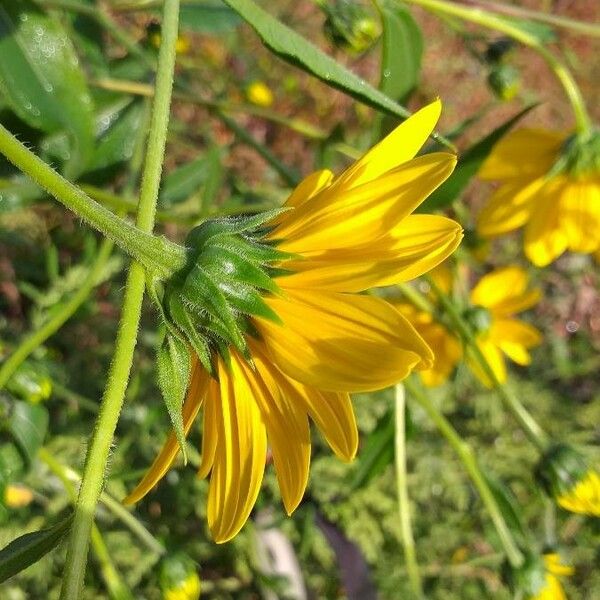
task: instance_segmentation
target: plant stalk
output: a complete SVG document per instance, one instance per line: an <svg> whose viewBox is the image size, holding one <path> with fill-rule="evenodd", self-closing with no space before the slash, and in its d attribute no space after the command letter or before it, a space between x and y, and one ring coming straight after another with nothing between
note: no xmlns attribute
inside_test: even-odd
<svg viewBox="0 0 600 600"><path fill-rule="evenodd" d="M461 438L452 425L434 405L426 394L409 378L403 382L411 397L418 403L450 445L457 455L478 492L493 522L509 561L513 567L517 568L523 564L524 556L516 544L493 494L478 464L472 448L465 442Z"/></svg>
<svg viewBox="0 0 600 600"><path fill-rule="evenodd" d="M87 455L70 537L60 600L76 600L81 597L90 538L96 506L101 492L110 448L124 399L134 354L144 292L146 272L141 264L133 261L128 276L115 350L109 372L107 385ZM156 91L154 99L136 223L139 229L154 238L150 233L153 228L168 126L175 60L175 48L178 32L179 10L179 0L165 0L163 8L162 31L162 44L159 52Z"/></svg>

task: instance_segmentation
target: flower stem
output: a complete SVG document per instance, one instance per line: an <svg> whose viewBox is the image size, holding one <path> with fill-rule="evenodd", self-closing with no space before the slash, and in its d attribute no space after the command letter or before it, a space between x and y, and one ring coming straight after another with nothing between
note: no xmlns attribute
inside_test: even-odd
<svg viewBox="0 0 600 600"><path fill-rule="evenodd" d="M395 390L395 452L397 495L402 538L407 571L414 597L419 599L424 598L421 578L417 559L414 539L411 526L410 509L407 485L405 425L405 399L404 388L402 384L397 384Z"/></svg>
<svg viewBox="0 0 600 600"><path fill-rule="evenodd" d="M67 300L55 309L43 325L23 339L19 345L4 363L0 367L0 390L4 387L10 378L27 357L38 347L42 344L60 328L77 310L89 295L92 289L98 284L101 273L113 249L113 242L105 238L102 243L95 259L79 289Z"/></svg>
<svg viewBox="0 0 600 600"><path fill-rule="evenodd" d="M41 187L97 230L113 241L150 271L159 277L168 277L185 264L186 256L184 248L163 238L153 235L138 222L138 227L119 217L103 206L93 200L79 188L60 175L28 149L0 124L0 152L21 171L26 174ZM149 217L154 218L154 210L141 209L141 204L137 213L150 213Z"/></svg>
<svg viewBox="0 0 600 600"><path fill-rule="evenodd" d="M90 536L96 507L101 491L110 448L123 402L134 354L146 276L143 266L133 261L128 275L115 350L109 372L107 385L87 455L68 548L60 600L76 600L81 597ZM175 46L178 32L179 0L165 0L163 8L162 33L162 43L159 54L156 90L153 106L137 216L137 225L143 233L152 231L168 125L175 59Z"/></svg>
<svg viewBox="0 0 600 600"><path fill-rule="evenodd" d="M459 435L450 423L415 383L409 379L403 381L412 399L416 401L427 414L458 456L480 496L496 529L508 559L513 567L519 567L524 561L523 555L516 544L494 496L476 460L473 450Z"/></svg>
<svg viewBox="0 0 600 600"><path fill-rule="evenodd" d="M429 276L427 280L438 299L439 303L448 317L452 322L457 332L471 352L473 357L479 364L499 394L504 404L513 415L535 447L543 454L549 446L549 440L547 435L538 424L516 396L513 391L499 381L494 371L477 344L475 335L454 304Z"/></svg>
<svg viewBox="0 0 600 600"><path fill-rule="evenodd" d="M578 132L584 134L589 133L593 127L579 88L568 68L546 48L540 40L523 29L511 24L508 20L497 16L481 8L470 7L443 0L402 0L407 3L420 6L428 10L456 17L502 33L535 50L544 58L560 82L572 107Z"/></svg>

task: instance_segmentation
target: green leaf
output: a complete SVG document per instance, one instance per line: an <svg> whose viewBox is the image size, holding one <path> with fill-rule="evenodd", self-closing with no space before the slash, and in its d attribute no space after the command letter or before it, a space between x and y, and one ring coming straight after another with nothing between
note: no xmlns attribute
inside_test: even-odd
<svg viewBox="0 0 600 600"><path fill-rule="evenodd" d="M8 428L17 443L27 459L31 463L35 457L39 448L42 444L47 430L49 417L46 409L42 406L21 401L18 401L14 403L9 419Z"/></svg>
<svg viewBox="0 0 600 600"><path fill-rule="evenodd" d="M54 549L69 530L74 516L70 516L51 527L23 535L11 542L0 551L0 583L20 572L36 562L49 552Z"/></svg>
<svg viewBox="0 0 600 600"><path fill-rule="evenodd" d="M157 358L158 382L180 447L185 461L187 460L185 445L185 435L183 430L182 407L190 376L191 366L190 354L186 343L171 333L167 333L158 352Z"/></svg>
<svg viewBox="0 0 600 600"><path fill-rule="evenodd" d="M522 510L517 500L512 493L503 482L484 471L483 474L503 516L508 526L514 535L518 536L521 542L528 541L528 536L521 517Z"/></svg>
<svg viewBox="0 0 600 600"><path fill-rule="evenodd" d="M161 207L168 207L188 199L193 193L197 192L202 184L206 180L208 173L208 166L206 156L203 155L174 170L165 177L162 183L158 202Z"/></svg>
<svg viewBox="0 0 600 600"><path fill-rule="evenodd" d="M494 146L504 135L536 105L530 105L501 125L466 151L459 159L458 164L451 177L436 190L422 203L417 212L429 212L447 207L458 198L478 171L485 160L491 152Z"/></svg>
<svg viewBox="0 0 600 600"><path fill-rule="evenodd" d="M396 2L392 3L387 0L378 3L383 26L382 41L381 76L379 88L389 97L403 102L418 84L420 76L423 47L423 37L420 29L409 10Z"/></svg>
<svg viewBox="0 0 600 600"><path fill-rule="evenodd" d="M496 18L504 21L508 24L519 29L525 33L536 38L537 41L541 43L548 43L555 42L557 39L556 33L553 27L545 23L499 15L495 15Z"/></svg>
<svg viewBox="0 0 600 600"><path fill-rule="evenodd" d="M266 46L277 56L291 64L298 67L331 86L378 110L403 118L410 116L410 112L405 108L355 74L348 70L297 33L266 12L251 0L223 0L232 8L257 32Z"/></svg>
<svg viewBox="0 0 600 600"><path fill-rule="evenodd" d="M218 0L206 0L199 2L185 5L180 8L180 22L181 28L206 34L219 34L233 30L240 24L241 20L237 14Z"/></svg>
<svg viewBox="0 0 600 600"><path fill-rule="evenodd" d="M65 130L69 133L71 140L70 158L65 170L71 176L80 173L90 156L93 148L94 132L92 101L73 46L60 22L34 5L30 0L0 0L0 91L13 111L30 126L48 133Z"/></svg>
<svg viewBox="0 0 600 600"><path fill-rule="evenodd" d="M218 146L213 146L206 152L206 176L202 192L201 200L201 205L203 209L210 209L215 201L221 188L224 176L224 170L222 160L222 152Z"/></svg>
<svg viewBox="0 0 600 600"><path fill-rule="evenodd" d="M15 481L25 471L25 462L22 454L14 443L5 443L0 446L0 481L7 482Z"/></svg>

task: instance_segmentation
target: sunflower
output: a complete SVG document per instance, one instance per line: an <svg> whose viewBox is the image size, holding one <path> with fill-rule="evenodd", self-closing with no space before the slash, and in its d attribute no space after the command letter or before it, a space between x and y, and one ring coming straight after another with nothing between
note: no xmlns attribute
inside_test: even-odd
<svg viewBox="0 0 600 600"><path fill-rule="evenodd" d="M546 553L543 558L544 560L545 574L543 583L540 589L528 598L528 600L566 600L566 596L564 590L560 581L560 577L570 576L574 573L574 569L570 566L561 563L559 555L555 553Z"/></svg>
<svg viewBox="0 0 600 600"><path fill-rule="evenodd" d="M307 176L291 194L284 209L269 222L265 239L288 257L275 272L277 290L260 292L268 311L247 317L244 352L230 346L226 353L213 351L211 372L195 357L190 384L183 407L184 430L186 435L202 406L203 414L200 477L210 476L208 499L208 525L214 540L220 543L231 539L245 523L259 494L268 446L271 450L275 470L286 512L290 515L300 502L307 483L310 457L309 418L314 421L336 455L345 460L354 458L359 440L349 393L376 390L396 383L415 369L430 368L434 354L408 321L393 307L378 297L359 294L369 288L390 285L416 277L442 262L459 245L463 232L456 222L441 216L410 213L453 172L457 157L441 151L413 158L427 139L439 117L441 106L437 100L408 119L337 178L327 169ZM126 500L127 504L139 500L164 476L180 450L173 432L144 478Z"/></svg>
<svg viewBox="0 0 600 600"><path fill-rule="evenodd" d="M530 261L537 266L546 266L568 249L580 253L592 253L600 249L600 136L596 134L569 136L555 132L537 129L521 129L508 134L496 145L479 172L479 177L485 180L500 181L500 186L478 216L477 229L482 237L491 239L524 226L524 251Z"/></svg>
<svg viewBox="0 0 600 600"><path fill-rule="evenodd" d="M501 384L506 381L507 375L504 355L523 367L531 363L531 358L528 350L541 342L541 335L536 328L516 318L516 314L533 306L538 302L540 295L539 290L529 290L527 274L518 266L508 266L494 271L482 277L470 293L468 306L463 308L463 315L477 333L475 341ZM440 385L445 382L463 357L463 351L458 337L443 321L440 316L417 310L413 305L402 303L396 307L407 317L434 352L434 360L430 369L421 370L419 374L424 384L430 387ZM444 293L451 293L450 271L443 266L435 270L432 278ZM492 387L492 383L476 359L467 351L467 365L487 387Z"/></svg>

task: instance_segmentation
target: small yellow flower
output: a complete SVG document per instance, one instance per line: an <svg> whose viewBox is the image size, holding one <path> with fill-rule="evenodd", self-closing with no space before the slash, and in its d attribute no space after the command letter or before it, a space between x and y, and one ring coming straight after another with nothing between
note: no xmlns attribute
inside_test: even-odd
<svg viewBox="0 0 600 600"><path fill-rule="evenodd" d="M544 583L540 590L530 596L528 600L566 600L566 596L560 581L560 577L570 576L574 573L574 569L569 566L561 564L559 555L555 553L548 553L544 555L545 577Z"/></svg>
<svg viewBox="0 0 600 600"><path fill-rule="evenodd" d="M600 518L600 476L597 472L589 470L575 485L571 490L557 497L557 503L563 508L571 512L595 516Z"/></svg>
<svg viewBox="0 0 600 600"><path fill-rule="evenodd" d="M478 217L477 229L481 236L491 238L524 227L524 250L530 261L537 266L546 266L568 249L574 252L593 253L600 248L600 141L596 134L582 139L576 136L569 137L561 133L535 129L521 129L508 134L496 145L479 172L479 177L485 180L500 181L500 185Z"/></svg>
<svg viewBox="0 0 600 600"><path fill-rule="evenodd" d="M27 487L20 485L8 484L4 491L4 501L5 505L11 508L21 508L29 505L33 499L33 492Z"/></svg>
<svg viewBox="0 0 600 600"><path fill-rule="evenodd" d="M163 600L196 600L200 597L201 587L200 580L196 573L192 573L179 585L165 591L163 595Z"/></svg>
<svg viewBox="0 0 600 600"><path fill-rule="evenodd" d="M516 314L532 307L540 300L540 290L528 288L528 276L524 270L516 266L508 266L494 271L482 277L470 294L471 305L478 309L483 309L479 315L475 314L476 320L490 321L484 324L476 339L480 350L493 370L496 377L500 383L505 383L507 376L504 355L521 366L528 366L531 362L530 349L540 344L542 340L540 332L534 327L516 318ZM492 383L475 360L467 356L469 367L486 386L492 387Z"/></svg>
<svg viewBox="0 0 600 600"><path fill-rule="evenodd" d="M249 102L258 106L266 108L270 107L273 103L274 99L271 89L262 81L254 81L246 88L246 96Z"/></svg>
<svg viewBox="0 0 600 600"><path fill-rule="evenodd" d="M516 314L533 306L538 302L540 295L539 290L529 290L527 274L520 267L510 266L495 271L481 278L470 294L470 305L463 313L477 333L477 344L501 383L505 382L507 377L504 354L519 365L529 365L531 360L528 350L541 342L541 334L534 327L515 318ZM412 305L400 304L398 308L414 326L433 351L435 357L432 367L419 373L424 384L430 387L440 385L446 381L464 355L458 337L443 324L435 320L434 316L416 309ZM432 273L432 277L440 289L446 293L451 291L450 271L443 266ZM475 358L467 353L467 364L484 385L491 387L492 383Z"/></svg>
<svg viewBox="0 0 600 600"><path fill-rule="evenodd" d="M396 309L378 297L360 294L368 288L391 285L416 277L441 263L459 244L463 233L458 223L441 216L410 213L453 172L457 157L447 153L433 153L413 158L429 136L439 118L441 104L436 101L411 117L338 177L326 169L310 175L294 190L285 205L288 209L268 223L268 241L292 258L281 263L276 279L278 292L262 292L262 299L278 321L258 315L248 318L246 340L251 363L237 350L229 347L228 362L220 352L213 352L214 378L196 360L183 410L183 423L186 434L203 406L202 458L198 476L210 476L207 523L216 542L230 540L244 525L258 497L269 444L286 512L290 513L298 506L307 483L310 457L309 417L314 421L335 453L344 460L351 460L357 451L358 435L349 393L383 388L402 380L415 368L430 368L433 358L431 350L407 320ZM148 472L125 502L132 503L143 497L167 473L179 450L173 433Z"/></svg>

